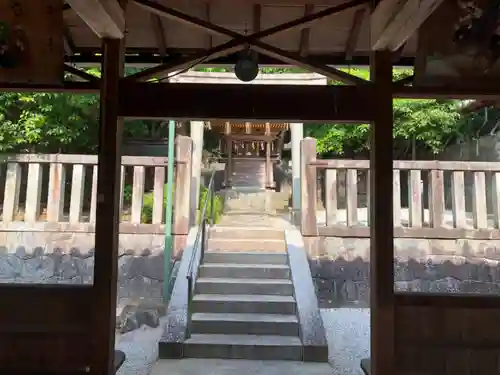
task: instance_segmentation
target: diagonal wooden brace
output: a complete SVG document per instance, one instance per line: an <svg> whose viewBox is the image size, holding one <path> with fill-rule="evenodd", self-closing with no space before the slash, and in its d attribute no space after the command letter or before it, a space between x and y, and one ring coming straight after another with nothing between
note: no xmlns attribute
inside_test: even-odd
<svg viewBox="0 0 500 375"><path fill-rule="evenodd" d="M179 63L168 63L128 76L127 80L143 81L159 75L164 75L176 70L180 70L190 64L194 65L218 57L243 49L247 44L259 52L323 75L335 80L339 80L348 84L363 84L369 82L322 64L315 63L308 59L301 57L298 53L289 52L260 41L260 39L273 35L280 32L288 31L297 27L305 27L318 20L341 11L366 4L368 0L353 0L297 19L247 36L241 34L198 18L164 6L149 0L133 0L136 4L160 16L167 17L218 35L229 36L232 40L213 48L201 55L184 59Z"/></svg>

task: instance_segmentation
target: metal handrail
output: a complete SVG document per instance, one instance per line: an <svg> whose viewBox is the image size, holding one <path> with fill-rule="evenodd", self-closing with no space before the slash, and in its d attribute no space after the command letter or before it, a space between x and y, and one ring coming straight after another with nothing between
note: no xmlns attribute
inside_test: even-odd
<svg viewBox="0 0 500 375"><path fill-rule="evenodd" d="M187 336L190 336L191 309L192 299L194 291L194 284L195 280L194 269L194 262L198 253L198 247L200 252L200 264L204 263L203 262L207 241L207 206L210 199L210 226L214 226L214 211L215 189L215 185L214 181L215 177L215 170L213 170L211 174L206 196L205 196L199 221L199 226L188 266L187 275L186 277L188 285L188 291L187 295L188 303L188 315Z"/></svg>

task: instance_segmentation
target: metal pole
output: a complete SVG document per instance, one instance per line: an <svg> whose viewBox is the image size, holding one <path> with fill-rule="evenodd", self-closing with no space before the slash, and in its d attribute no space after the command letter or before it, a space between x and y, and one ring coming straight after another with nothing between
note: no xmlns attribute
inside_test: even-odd
<svg viewBox="0 0 500 375"><path fill-rule="evenodd" d="M165 303L169 301L171 285L170 287L172 249L173 245L172 230L173 196L174 173L175 155L175 121L171 120L169 122L168 147L167 183L165 215L165 231L164 254L164 281L163 294Z"/></svg>

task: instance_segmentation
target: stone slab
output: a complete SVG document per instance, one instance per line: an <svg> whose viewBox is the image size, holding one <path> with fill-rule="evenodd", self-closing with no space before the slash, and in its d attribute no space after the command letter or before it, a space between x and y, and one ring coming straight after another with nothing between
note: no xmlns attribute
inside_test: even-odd
<svg viewBox="0 0 500 375"><path fill-rule="evenodd" d="M183 344L187 337L187 332L189 319L188 304L188 282L187 278L191 267L194 286L200 262L200 257L199 244L195 249L195 244L198 228L191 229L187 237L186 244L180 262L179 268L168 306L166 316L166 321L163 333L159 343L159 357L164 359L173 358L182 358L183 354Z"/></svg>
<svg viewBox="0 0 500 375"><path fill-rule="evenodd" d="M328 346L325 333L325 330L318 305L318 301L311 273L308 264L307 251L305 247L299 230L294 228L285 230L285 240L289 257L289 261L297 306L298 316L300 324L301 337L303 345L303 361L324 362L328 361Z"/></svg>

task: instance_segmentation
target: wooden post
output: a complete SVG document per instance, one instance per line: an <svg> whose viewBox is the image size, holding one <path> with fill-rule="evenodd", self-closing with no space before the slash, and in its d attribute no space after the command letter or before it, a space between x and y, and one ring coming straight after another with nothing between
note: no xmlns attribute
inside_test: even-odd
<svg viewBox="0 0 500 375"><path fill-rule="evenodd" d="M316 167L309 165L316 160L316 139L308 137L301 141L301 173L300 177L301 181L301 197L300 201L301 205L300 209L301 221L301 231L303 236L317 236L317 221L316 217L317 207L317 180Z"/></svg>
<svg viewBox="0 0 500 375"><path fill-rule="evenodd" d="M377 102L375 116L371 131L370 168L370 217L370 249L371 303L371 375L395 375L395 363L394 330L395 329L393 260L394 256L393 229L393 151L392 136L393 120L392 97L392 56L391 52L373 52L371 63L371 71L373 83L375 87L373 100Z"/></svg>
<svg viewBox="0 0 500 375"><path fill-rule="evenodd" d="M173 229L172 233L175 235L187 235L189 231L190 225L193 222L190 199L191 195L191 182L192 178L191 174L192 162L192 141L190 137L182 136L178 136L176 139L176 164L175 187Z"/></svg>
<svg viewBox="0 0 500 375"><path fill-rule="evenodd" d="M226 187L230 187L232 184L233 164L232 154L234 145L233 144L233 140L229 138L226 138L228 152L227 153L227 158L225 170L226 170Z"/></svg>
<svg viewBox="0 0 500 375"><path fill-rule="evenodd" d="M266 175L265 186L267 188L271 188L273 183L272 178L271 152L271 142L268 138L265 142L265 171ZM270 124L266 122L265 127L265 134L267 137L270 136Z"/></svg>
<svg viewBox="0 0 500 375"><path fill-rule="evenodd" d="M118 115L120 90L119 85L120 78L123 74L124 60L124 41L117 39L103 39L102 82L100 97L100 126L98 160L98 174L96 216L94 277L93 287L94 295L94 339L95 344L92 374L114 374L114 363L117 287L119 231L120 214L119 209L121 161L121 149L123 129L123 118ZM126 0L119 3L125 8Z"/></svg>

